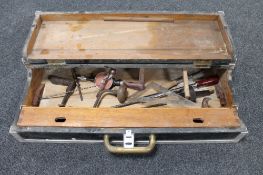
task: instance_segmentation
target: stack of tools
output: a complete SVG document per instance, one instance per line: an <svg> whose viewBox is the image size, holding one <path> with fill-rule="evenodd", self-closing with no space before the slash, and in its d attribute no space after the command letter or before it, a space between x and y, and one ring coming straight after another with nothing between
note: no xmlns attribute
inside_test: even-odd
<svg viewBox="0 0 263 175"><path fill-rule="evenodd" d="M96 96L96 100L93 106L94 107L98 107L100 104L105 95L111 95L116 96L118 100L120 103L124 103L127 98L128 94L127 89L128 88L140 91L144 89L144 69L140 69L139 76L139 81L137 82L131 82L124 80L117 80L115 79L116 71L115 69L109 68L107 71L98 73L94 78L91 78L87 76L80 76L76 73L76 69L72 69L71 71L73 80L65 78L60 77L55 75L50 75L49 74L48 79L52 84L59 85L67 86L66 92L64 93L62 101L58 106L61 107L65 107L69 99L74 93L77 88L78 93L79 91L80 100L83 101L82 89L84 89L80 87L80 81L90 81L94 82L94 86L88 87L89 88L97 87L99 90ZM42 99L47 99L61 97L61 94L54 94L54 95L47 97L42 97ZM35 104L37 105L38 102L36 97ZM115 87L119 87L118 88L117 90L112 89Z"/></svg>
<svg viewBox="0 0 263 175"><path fill-rule="evenodd" d="M129 106L131 105L141 103L139 104L144 104L145 107L153 107L165 105L174 106L182 106L195 107L198 105L195 103L197 97L201 97L208 96L214 93L214 91L212 90L198 90L198 88L203 87L212 86L217 84L219 80L218 77L208 77L210 78L198 80L189 84L190 97L189 99L185 98L185 93L183 87L179 83L176 87L169 89L165 88L158 84L153 82L148 84L145 89L144 91L137 92L130 97L125 103L114 106L113 107L117 108ZM151 95L145 96L140 96L143 94L150 89L154 89L157 93Z"/></svg>
<svg viewBox="0 0 263 175"><path fill-rule="evenodd" d="M182 74L181 76L176 76L176 80L170 80L172 86L168 87L164 87L156 82L150 82L145 86L145 70L141 68L139 72L139 80L136 82L131 82L121 79L116 79L116 69L111 68L107 68L107 70L98 73L92 77L78 74L76 68L71 69L72 78L70 79L63 78L55 75L49 75L48 80L53 84L67 86L66 91L62 96L57 94L49 97L49 98L64 97L58 107L65 107L69 99L77 89L81 101L83 101L82 89L88 89L86 88L81 88L80 81L90 81L94 83L94 85L87 88L97 87L98 91L96 95L96 99L93 105L94 108L99 107L103 99L107 95L111 95L117 97L119 104L111 107L118 108L125 107L137 104L141 104L144 107L168 106L169 107L181 106L186 107L209 107L210 95L214 94L214 89L216 90L219 99L222 106L226 105L225 95L224 94L218 83L220 79L216 76L205 77L206 74L201 70L198 69L188 74L187 70L181 70ZM37 92L33 100L33 105L38 106L41 99L48 99L48 97L41 97L44 87L43 83L36 92ZM135 93L129 96L127 89L132 89L136 91ZM149 94L145 96L144 94L150 90L154 90L156 93ZM204 98L201 105L197 103L197 99ZM216 88L206 88L214 85Z"/></svg>
<svg viewBox="0 0 263 175"><path fill-rule="evenodd" d="M142 69L140 70L139 81L138 83L132 82L128 82L124 80L115 80L114 76L116 75L116 70L111 68L108 72L102 72L96 75L95 80L95 84L99 89L99 91L96 96L97 98L93 106L94 107L98 107L105 93L117 96L117 98L120 103L124 103L127 98L128 94L127 89L128 88L140 91L144 89L144 70ZM113 86L114 88L115 86L119 86L118 90L112 90Z"/></svg>

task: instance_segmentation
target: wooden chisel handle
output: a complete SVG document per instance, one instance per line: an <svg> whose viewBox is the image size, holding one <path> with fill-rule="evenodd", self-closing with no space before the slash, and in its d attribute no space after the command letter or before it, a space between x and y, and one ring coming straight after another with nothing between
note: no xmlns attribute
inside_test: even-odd
<svg viewBox="0 0 263 175"><path fill-rule="evenodd" d="M124 81L124 83L127 87L128 88L141 91L142 90L145 88L144 84L132 82L128 82Z"/></svg>

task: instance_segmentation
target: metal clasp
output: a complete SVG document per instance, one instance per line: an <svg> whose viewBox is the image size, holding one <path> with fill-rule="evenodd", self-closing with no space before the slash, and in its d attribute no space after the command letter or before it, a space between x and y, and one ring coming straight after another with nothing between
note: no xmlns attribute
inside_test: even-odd
<svg viewBox="0 0 263 175"><path fill-rule="evenodd" d="M212 64L212 61L210 60L197 60L199 61L194 61L193 63L194 67L199 68L210 68Z"/></svg>
<svg viewBox="0 0 263 175"><path fill-rule="evenodd" d="M126 148L133 148L134 146L134 135L131 130L126 130L126 132L123 136L123 147Z"/></svg>

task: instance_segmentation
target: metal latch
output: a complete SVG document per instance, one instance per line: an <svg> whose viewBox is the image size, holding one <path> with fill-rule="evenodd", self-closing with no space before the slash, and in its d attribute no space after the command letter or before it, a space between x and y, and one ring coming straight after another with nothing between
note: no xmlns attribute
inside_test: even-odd
<svg viewBox="0 0 263 175"><path fill-rule="evenodd" d="M123 136L123 147L126 148L133 148L134 146L134 135L131 130L126 130L126 132Z"/></svg>
<svg viewBox="0 0 263 175"><path fill-rule="evenodd" d="M199 61L194 61L193 64L196 68L210 68L212 63L212 61L210 60L197 60Z"/></svg>

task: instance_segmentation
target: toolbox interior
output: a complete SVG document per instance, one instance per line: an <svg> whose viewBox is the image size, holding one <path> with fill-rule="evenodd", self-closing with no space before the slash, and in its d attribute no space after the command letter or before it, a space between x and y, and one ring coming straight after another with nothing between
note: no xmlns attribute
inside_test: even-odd
<svg viewBox="0 0 263 175"><path fill-rule="evenodd" d="M144 104L138 104L120 108L113 108L112 106L119 104L117 97L109 95L105 96L98 108L93 108L92 106L96 99L96 95L99 90L96 86L85 90L85 87L95 86L93 82L88 81L80 82L83 89L83 95L84 99L82 102L77 91L70 97L66 107L57 107L66 91L66 87L52 84L47 80L48 75L55 75L67 78L71 78L70 69L32 69L32 76L25 99L23 104L18 122L18 126L51 126L74 127L238 127L240 124L236 110L233 106L233 102L231 90L228 84L228 71L224 69L207 69L203 70L207 76L212 75L220 77L218 83L222 88L226 103L222 105L215 92L209 96L211 99L208 107L202 109L201 104L203 97L196 99L196 106L190 106L174 105L170 106L166 105L145 108ZM145 77L146 87L151 81L159 84L166 88L172 87L175 81L170 79L181 77L180 73L183 69L145 69ZM117 69L117 73L116 77L132 81L138 81L138 69ZM35 93L41 84L45 84L44 90L41 94L42 99L37 107L32 104ZM106 69L92 69L80 68L79 72L86 75L105 70ZM58 98L45 98L55 94L63 94ZM129 89L128 91L129 97L137 91ZM145 95L156 93L156 91L152 90ZM214 85L209 87L203 87L206 89L214 89Z"/></svg>
<svg viewBox="0 0 263 175"><path fill-rule="evenodd" d="M61 85L57 85L50 82L47 77L50 75L54 75L60 77L73 80L70 69L54 69L44 70L39 69L33 71L33 78L32 82L36 82L36 84L31 86L28 94L34 94L34 89L42 85L40 84L45 84L45 86L42 94L42 98L40 102L39 107L57 107L62 100L66 92L66 86ZM159 84L163 87L168 89L176 85L176 80L172 80L170 79L182 77L182 69L175 69L171 70L165 69L145 69L145 86L152 82ZM80 85L82 89L82 93L84 98L81 102L79 95L77 88L73 95L69 99L67 103L67 107L92 107L96 99L96 95L99 90L97 87L94 87L94 82L90 81L80 81ZM138 81L138 75L139 69L117 69L116 79L123 79L130 82L134 82ZM227 99L226 98L227 104L222 106L219 100L216 95L216 92L215 92L208 96L211 98L210 107L218 108L232 105L232 97ZM112 95L106 95L101 102L100 107L111 107L119 104L119 103L116 97ZM80 74L89 76L101 72L106 70L104 69L87 69L77 69ZM204 70L208 74L205 76L211 75L216 75L223 76L224 72L223 70L219 73L212 70ZM158 92L153 89L149 89L146 93L141 94L144 96L153 94ZM35 76L34 75L35 71L43 74L38 78L42 79L39 81L34 80ZM128 92L128 97L137 92L137 90L127 88ZM196 103L201 107L202 100L205 96L201 97L197 97ZM144 105L140 104L124 107L126 108L143 107ZM32 99L26 99L26 106L32 106ZM203 87L203 89L209 89L214 92L215 86ZM226 94L229 87L226 84L224 90ZM178 75L169 75L175 73ZM118 88L119 87L114 87L113 90ZM166 105L163 107L171 107ZM223 80L221 78L221 85ZM186 105L186 107L192 107L187 105Z"/></svg>

